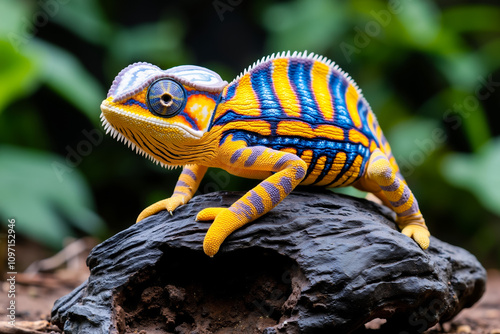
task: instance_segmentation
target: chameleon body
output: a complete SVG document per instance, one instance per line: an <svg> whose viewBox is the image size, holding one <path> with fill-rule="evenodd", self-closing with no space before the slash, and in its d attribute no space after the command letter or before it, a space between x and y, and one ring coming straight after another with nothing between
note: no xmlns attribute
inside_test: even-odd
<svg viewBox="0 0 500 334"><path fill-rule="evenodd" d="M415 198L404 180L373 112L353 80L335 64L323 57L313 54L284 52L261 59L228 84L214 72L198 66L180 66L165 70L147 63L134 63L119 73L101 106L103 123L106 130L126 143L138 152L165 166L183 166L183 170L175 187L173 195L146 208L139 216L139 220L165 209L171 213L193 197L208 167L222 168L235 175L264 180L228 208L208 208L199 212L196 220L213 220L205 238L203 246L206 255L213 256L230 233L270 211L299 184L327 187L341 187L351 185L374 194L397 214L398 224L403 234L413 238L424 250L429 244L429 234Z"/></svg>

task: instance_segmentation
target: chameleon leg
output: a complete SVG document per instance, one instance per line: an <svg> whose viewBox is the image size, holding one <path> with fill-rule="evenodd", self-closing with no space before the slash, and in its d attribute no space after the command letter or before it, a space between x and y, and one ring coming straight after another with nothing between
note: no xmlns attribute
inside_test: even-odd
<svg viewBox="0 0 500 334"><path fill-rule="evenodd" d="M264 170L275 172L233 204L228 208L207 208L198 213L196 220L214 220L206 235L203 246L205 253L211 257L217 253L222 242L235 230L265 214L273 208L287 196L302 180L306 174L307 166L305 162L293 154L262 147L244 147L230 155L233 166L246 165L250 175L254 170L256 174Z"/></svg>
<svg viewBox="0 0 500 334"><path fill-rule="evenodd" d="M393 169L388 159L381 151L377 149L372 154L368 163L365 184L365 189L372 191L374 182L380 188L373 193L378 197L393 210L397 213L397 221L402 233L412 238L419 244L422 249L427 249L429 245L429 240L430 234L426 226L422 215L419 209L417 201L410 189L404 181ZM372 186L366 187L370 182Z"/></svg>
<svg viewBox="0 0 500 334"><path fill-rule="evenodd" d="M138 222L145 218L165 209L171 214L178 207L187 203L192 198L198 187L203 177L207 170L207 167L198 165L188 165L183 168L184 169L180 175L174 190L172 197L159 201L145 208L140 214L137 219Z"/></svg>

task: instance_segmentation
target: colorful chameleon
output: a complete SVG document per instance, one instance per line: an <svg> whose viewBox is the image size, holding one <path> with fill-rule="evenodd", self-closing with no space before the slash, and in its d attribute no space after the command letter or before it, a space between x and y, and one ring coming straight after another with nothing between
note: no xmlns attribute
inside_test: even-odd
<svg viewBox="0 0 500 334"><path fill-rule="evenodd" d="M212 256L217 253L221 244L235 230L265 214L277 205L299 184L331 188L352 185L357 188L372 193L397 214L397 221L402 233L412 238L425 250L429 245L429 233L414 196L404 180L373 112L354 81L333 62L315 54L282 52L257 61L229 84L213 71L197 66L180 66L165 70L147 63L135 63L122 70L115 79L101 107L103 124L106 130L141 154L166 167L184 166L171 197L160 201L143 210L138 221L165 209L172 213L175 209L189 201L196 191L208 167L219 167L236 176L264 180L228 208L206 208L198 213L196 220L213 220L204 240L203 247L206 254Z"/></svg>

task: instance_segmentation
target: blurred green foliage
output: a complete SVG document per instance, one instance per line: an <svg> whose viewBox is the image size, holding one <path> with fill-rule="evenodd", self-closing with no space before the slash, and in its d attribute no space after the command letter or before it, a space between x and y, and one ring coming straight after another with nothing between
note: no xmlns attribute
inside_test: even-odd
<svg viewBox="0 0 500 334"><path fill-rule="evenodd" d="M184 64L195 64L212 68L229 81L244 68L263 56L285 50L312 51L333 59L356 80L376 113L404 174L416 195L431 230L435 236L468 249L489 265L500 265L500 137L499 115L500 91L500 6L490 1L408 1L355 0L231 1L208 1L194 0L182 2L149 1L147 6L139 2L80 0L0 0L0 218L16 218L20 234L57 249L65 235L95 234L104 237L133 223L137 214L149 203L171 195L179 171L166 171L134 154L123 145L103 135L99 120L99 105L114 77L122 68L135 61L148 61L164 68ZM256 182L232 177L222 170L210 171L200 188L202 192L218 190L246 190Z"/></svg>
<svg viewBox="0 0 500 334"><path fill-rule="evenodd" d="M90 201L92 197L88 187L80 174L72 173L61 182L52 167L54 163L65 163L60 157L50 153L46 153L2 145L0 152L0 184L3 189L9 189L8 196L3 196L0 205L0 210L5 217L13 217L20 222L17 226L17 232L24 234L52 245L59 245L62 239L72 233L66 225L66 221L85 232L91 234L102 228L100 220L93 211Z"/></svg>

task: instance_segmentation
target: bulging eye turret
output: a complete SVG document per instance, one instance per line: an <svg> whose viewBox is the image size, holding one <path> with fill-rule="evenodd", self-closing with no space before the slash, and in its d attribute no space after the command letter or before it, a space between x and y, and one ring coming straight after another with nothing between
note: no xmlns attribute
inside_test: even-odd
<svg viewBox="0 0 500 334"><path fill-rule="evenodd" d="M172 117L178 114L185 106L187 99L186 92L182 85L172 79L164 78L155 81L149 86L146 97L148 109L154 114L161 117Z"/></svg>

